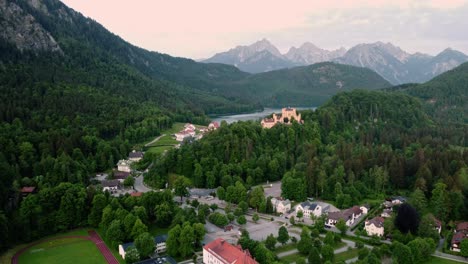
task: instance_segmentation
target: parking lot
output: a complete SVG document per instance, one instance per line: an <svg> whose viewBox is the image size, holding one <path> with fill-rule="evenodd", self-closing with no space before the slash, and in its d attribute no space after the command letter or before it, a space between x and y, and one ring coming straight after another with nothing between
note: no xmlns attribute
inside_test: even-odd
<svg viewBox="0 0 468 264"><path fill-rule="evenodd" d="M281 181L277 181L279 182L274 182L262 185L264 189L265 195L265 197L271 196L272 197L281 197Z"/></svg>

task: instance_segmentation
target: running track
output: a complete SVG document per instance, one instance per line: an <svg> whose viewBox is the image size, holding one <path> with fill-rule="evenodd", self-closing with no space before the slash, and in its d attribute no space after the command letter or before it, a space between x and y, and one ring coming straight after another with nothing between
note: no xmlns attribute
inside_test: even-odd
<svg viewBox="0 0 468 264"><path fill-rule="evenodd" d="M115 257L114 257L109 249L99 235L93 230L89 230L88 232L89 236L78 236L80 235L72 236L66 236L47 239L38 241L31 244L15 253L16 254L12 257L11 264L18 264L18 260L20 255L27 251L30 248L38 244L53 240L67 238L80 238L84 240L88 240L93 242L99 250L106 260L108 264L119 264L119 263Z"/></svg>

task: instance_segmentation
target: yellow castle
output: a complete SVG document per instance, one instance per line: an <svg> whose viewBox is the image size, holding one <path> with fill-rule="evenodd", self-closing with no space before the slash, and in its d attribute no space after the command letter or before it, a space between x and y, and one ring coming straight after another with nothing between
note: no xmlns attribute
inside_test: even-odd
<svg viewBox="0 0 468 264"><path fill-rule="evenodd" d="M302 123L301 116L301 114L297 114L296 108L292 108L288 107L286 108L282 108L282 112L281 114L277 114L273 113L272 118L264 118L261 122L262 127L265 128L270 128L272 127L278 123L285 124L292 124L293 120L298 121L296 122Z"/></svg>

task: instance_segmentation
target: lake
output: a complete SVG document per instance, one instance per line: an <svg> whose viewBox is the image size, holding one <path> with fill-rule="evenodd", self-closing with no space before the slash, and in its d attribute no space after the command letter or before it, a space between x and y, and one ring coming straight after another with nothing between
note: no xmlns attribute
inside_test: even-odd
<svg viewBox="0 0 468 264"><path fill-rule="evenodd" d="M245 114L237 114L233 115L217 116L212 118L212 122L213 121L220 123L224 120L225 121L230 124L231 123L239 121L248 121L250 120L259 121L263 118L274 113L281 113L282 109L280 108L264 108L264 110L260 112L249 113ZM294 107L298 110L301 110L316 109L316 107Z"/></svg>

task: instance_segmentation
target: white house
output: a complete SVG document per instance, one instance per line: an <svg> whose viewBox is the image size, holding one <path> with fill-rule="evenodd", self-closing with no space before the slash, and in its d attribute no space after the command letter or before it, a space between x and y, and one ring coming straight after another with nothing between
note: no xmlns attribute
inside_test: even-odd
<svg viewBox="0 0 468 264"><path fill-rule="evenodd" d="M128 159L131 161L136 162L140 161L143 157L144 156L143 152L139 151L133 150L129 155Z"/></svg>
<svg viewBox="0 0 468 264"><path fill-rule="evenodd" d="M277 213L279 213L283 214L291 210L291 203L288 199L286 200L281 200L276 198L272 198L271 200L272 204L275 209Z"/></svg>
<svg viewBox="0 0 468 264"><path fill-rule="evenodd" d="M316 217L320 217L322 214L322 207L319 205L315 203L311 203L307 201L308 202L304 202L296 206L295 210L296 214L300 211L302 211L304 215L304 218L310 218L312 214L313 215Z"/></svg>
<svg viewBox="0 0 468 264"><path fill-rule="evenodd" d="M128 160L119 160L119 162L117 164L118 171L129 172L131 172L131 168L130 166L132 162Z"/></svg>
<svg viewBox="0 0 468 264"><path fill-rule="evenodd" d="M364 214L368 214L369 209L370 209L368 205L364 205L359 207L361 210L363 215Z"/></svg>
<svg viewBox="0 0 468 264"><path fill-rule="evenodd" d="M367 219L365 222L365 229L368 235L371 236L375 235L378 236L383 236L384 234L384 218L380 217L376 217L368 221Z"/></svg>

